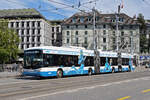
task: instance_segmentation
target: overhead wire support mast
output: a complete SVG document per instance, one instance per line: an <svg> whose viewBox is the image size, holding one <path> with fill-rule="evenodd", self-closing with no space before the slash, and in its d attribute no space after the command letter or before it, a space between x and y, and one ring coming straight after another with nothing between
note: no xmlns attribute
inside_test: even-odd
<svg viewBox="0 0 150 100"><path fill-rule="evenodd" d="M120 13L120 9L122 9L120 7L122 6L118 5L118 12L116 14L116 27L117 41L117 48L116 52L117 50L118 62L118 69L121 69L122 71L122 66L121 68L122 63L121 54L121 49L123 48L120 48L120 44L119 35L119 25L118 21Z"/></svg>
<svg viewBox="0 0 150 100"><path fill-rule="evenodd" d="M94 66L95 72L96 74L100 73L100 61L99 52L97 46L97 39L98 41L97 37L97 33L95 29L96 21L96 10L95 9L96 5L96 1L100 1L99 0L96 0L90 2L94 2L95 1L95 5L92 10L93 12L93 42L94 56ZM75 6L62 3L52 0L47 0L61 5L62 5L73 8L82 12L86 13L86 12L80 9L78 8L80 7L76 8Z"/></svg>
<svg viewBox="0 0 150 100"><path fill-rule="evenodd" d="M100 66L99 62L100 62L99 52L97 46L98 48L97 43L97 39L98 41L97 37L96 26L95 28L96 24L96 11L94 6L92 10L93 12L93 40L94 54L94 66L95 72L96 74L100 73ZM96 0L95 1L95 7L96 5Z"/></svg>

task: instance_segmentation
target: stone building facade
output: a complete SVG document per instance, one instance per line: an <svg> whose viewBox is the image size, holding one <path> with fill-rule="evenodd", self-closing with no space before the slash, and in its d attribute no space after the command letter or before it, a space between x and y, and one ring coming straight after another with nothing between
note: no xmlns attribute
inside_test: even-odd
<svg viewBox="0 0 150 100"><path fill-rule="evenodd" d="M62 20L51 20L50 22L52 26L51 30L52 28L51 32L52 30L52 45L55 46L62 46L62 31L61 26Z"/></svg>
<svg viewBox="0 0 150 100"><path fill-rule="evenodd" d="M93 12L85 13L80 12L75 14L69 18L65 20L62 24L62 45L65 46L79 46L84 47L88 49L93 49ZM98 40L98 48L104 51L115 51L116 49L117 43L116 24L116 14L102 14L97 11L96 14L96 26L95 24ZM139 25L136 20L123 13L117 16L119 16L118 20L119 24L119 50L120 48L122 52L131 52L132 49L134 53L139 53L140 49L139 45L140 41L139 34Z"/></svg>
<svg viewBox="0 0 150 100"><path fill-rule="evenodd" d="M0 10L0 18L8 19L9 20L8 27L16 30L20 39L20 42L18 46L21 50L23 50L30 47L43 46L48 46L52 45L52 39L51 24L46 20L45 19L39 12L34 9L11 9L7 10Z"/></svg>

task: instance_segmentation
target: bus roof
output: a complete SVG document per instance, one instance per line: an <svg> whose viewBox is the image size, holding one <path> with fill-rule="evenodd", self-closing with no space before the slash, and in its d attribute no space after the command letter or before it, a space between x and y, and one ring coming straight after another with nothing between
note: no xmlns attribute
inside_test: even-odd
<svg viewBox="0 0 150 100"><path fill-rule="evenodd" d="M88 50L82 47L72 47L74 46L68 47L63 47L49 46L42 46L40 47L32 47L25 50L25 51L32 50L43 50L43 53L50 54L57 54L72 55L80 55L80 50L83 50L83 55L88 56L94 56L94 51L92 50ZM117 57L117 52L107 51L103 51L99 50L100 52L100 56L103 57ZM133 56L131 54L127 53L121 53L121 57L124 58L133 58Z"/></svg>

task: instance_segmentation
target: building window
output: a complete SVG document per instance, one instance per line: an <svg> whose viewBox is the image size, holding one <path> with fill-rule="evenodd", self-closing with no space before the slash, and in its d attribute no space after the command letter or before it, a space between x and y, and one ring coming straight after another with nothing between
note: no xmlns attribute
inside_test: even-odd
<svg viewBox="0 0 150 100"><path fill-rule="evenodd" d="M124 28L124 26L121 26L122 31Z"/></svg>
<svg viewBox="0 0 150 100"><path fill-rule="evenodd" d="M37 46L40 46L40 44L37 44Z"/></svg>
<svg viewBox="0 0 150 100"><path fill-rule="evenodd" d="M75 23L76 23L76 18L72 18L72 22Z"/></svg>
<svg viewBox="0 0 150 100"><path fill-rule="evenodd" d="M22 42L24 42L24 37L21 37Z"/></svg>
<svg viewBox="0 0 150 100"><path fill-rule="evenodd" d="M10 24L11 29L12 28L14 27L14 23L12 21Z"/></svg>
<svg viewBox="0 0 150 100"><path fill-rule="evenodd" d="M81 23L85 22L84 21L84 17L81 17L80 20Z"/></svg>
<svg viewBox="0 0 150 100"><path fill-rule="evenodd" d="M40 29L36 30L39 32L36 33L40 34Z"/></svg>
<svg viewBox="0 0 150 100"><path fill-rule="evenodd" d="M16 22L16 26L18 29L19 25L19 22Z"/></svg>
<svg viewBox="0 0 150 100"><path fill-rule="evenodd" d="M130 25L130 29L134 28L132 27L134 26Z"/></svg>
<svg viewBox="0 0 150 100"><path fill-rule="evenodd" d="M69 39L67 39L67 43L69 43Z"/></svg>
<svg viewBox="0 0 150 100"><path fill-rule="evenodd" d="M91 22L92 20L91 16L90 18L89 16L88 21Z"/></svg>
<svg viewBox="0 0 150 100"><path fill-rule="evenodd" d="M69 36L70 32L68 30L67 32L67 36Z"/></svg>
<svg viewBox="0 0 150 100"><path fill-rule="evenodd" d="M19 29L16 30L16 31L19 36Z"/></svg>
<svg viewBox="0 0 150 100"><path fill-rule="evenodd" d="M59 27L56 27L56 32L59 32Z"/></svg>
<svg viewBox="0 0 150 100"><path fill-rule="evenodd" d="M87 28L87 25L85 25L85 28Z"/></svg>
<svg viewBox="0 0 150 100"><path fill-rule="evenodd" d="M114 38L112 38L113 44L117 43L116 42L116 39Z"/></svg>
<svg viewBox="0 0 150 100"><path fill-rule="evenodd" d="M131 35L132 37L133 35L133 31L130 31Z"/></svg>
<svg viewBox="0 0 150 100"><path fill-rule="evenodd" d="M27 35L31 34L30 33L30 30L28 28L27 30Z"/></svg>
<svg viewBox="0 0 150 100"><path fill-rule="evenodd" d="M36 37L32 37L32 41L33 43L35 39L34 38Z"/></svg>
<svg viewBox="0 0 150 100"><path fill-rule="evenodd" d="M34 45L36 44L32 44L32 47L36 46Z"/></svg>
<svg viewBox="0 0 150 100"><path fill-rule="evenodd" d="M78 31L76 31L75 35L78 35Z"/></svg>
<svg viewBox="0 0 150 100"><path fill-rule="evenodd" d="M54 40L54 33L52 33L52 37Z"/></svg>
<svg viewBox="0 0 150 100"><path fill-rule="evenodd" d="M71 27L67 26L68 29Z"/></svg>
<svg viewBox="0 0 150 100"><path fill-rule="evenodd" d="M24 27L24 22L22 22L22 27Z"/></svg>
<svg viewBox="0 0 150 100"><path fill-rule="evenodd" d="M29 36L27 36L27 42L29 42Z"/></svg>
<svg viewBox="0 0 150 100"><path fill-rule="evenodd" d="M123 18L119 18L119 21L122 22L125 20Z"/></svg>
<svg viewBox="0 0 150 100"><path fill-rule="evenodd" d="M52 32L54 32L54 27L52 27Z"/></svg>
<svg viewBox="0 0 150 100"><path fill-rule="evenodd" d="M76 38L76 44L78 44L78 38Z"/></svg>
<svg viewBox="0 0 150 100"><path fill-rule="evenodd" d="M35 22L33 21L32 23L32 27L35 27Z"/></svg>
<svg viewBox="0 0 150 100"><path fill-rule="evenodd" d="M29 22L27 22L27 27L30 27Z"/></svg>
<svg viewBox="0 0 150 100"><path fill-rule="evenodd" d="M37 37L37 42L40 42L40 36Z"/></svg>
<svg viewBox="0 0 150 100"><path fill-rule="evenodd" d="M22 43L21 48L22 49L24 49L24 45Z"/></svg>
<svg viewBox="0 0 150 100"><path fill-rule="evenodd" d="M113 36L115 36L115 31L113 31Z"/></svg>
<svg viewBox="0 0 150 100"><path fill-rule="evenodd" d="M106 28L106 25L103 25L103 28Z"/></svg>
<svg viewBox="0 0 150 100"><path fill-rule="evenodd" d="M35 29L33 29L32 32L32 34L35 34Z"/></svg>
<svg viewBox="0 0 150 100"><path fill-rule="evenodd" d="M38 21L37 24L38 27L40 27L40 23L42 22Z"/></svg>
<svg viewBox="0 0 150 100"><path fill-rule="evenodd" d="M103 38L103 43L106 43L106 38Z"/></svg>
<svg viewBox="0 0 150 100"><path fill-rule="evenodd" d="M85 31L85 35L88 35L88 31Z"/></svg>
<svg viewBox="0 0 150 100"><path fill-rule="evenodd" d="M103 50L106 50L106 46L103 46Z"/></svg>
<svg viewBox="0 0 150 100"><path fill-rule="evenodd" d="M106 30L103 30L103 35L106 35Z"/></svg>
<svg viewBox="0 0 150 100"><path fill-rule="evenodd" d="M29 48L29 44L27 44L27 48Z"/></svg>
<svg viewBox="0 0 150 100"><path fill-rule="evenodd" d="M24 35L24 30L21 30L21 34Z"/></svg>
<svg viewBox="0 0 150 100"><path fill-rule="evenodd" d="M121 38L121 43L124 43L124 38Z"/></svg>
<svg viewBox="0 0 150 100"><path fill-rule="evenodd" d="M124 32L121 32L121 36L124 36Z"/></svg>
<svg viewBox="0 0 150 100"><path fill-rule="evenodd" d="M86 45L87 43L87 37L85 37L84 42Z"/></svg>
<svg viewBox="0 0 150 100"><path fill-rule="evenodd" d="M78 25L76 25L76 28L78 28Z"/></svg>

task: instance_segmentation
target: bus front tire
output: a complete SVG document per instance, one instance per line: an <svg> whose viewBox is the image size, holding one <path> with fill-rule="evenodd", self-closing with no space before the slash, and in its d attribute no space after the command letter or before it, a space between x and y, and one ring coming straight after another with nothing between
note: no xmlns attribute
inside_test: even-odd
<svg viewBox="0 0 150 100"><path fill-rule="evenodd" d="M122 68L123 67L119 66L118 71L121 72L122 72Z"/></svg>
<svg viewBox="0 0 150 100"><path fill-rule="evenodd" d="M113 67L112 69L112 73L115 73L115 68Z"/></svg>
<svg viewBox="0 0 150 100"><path fill-rule="evenodd" d="M63 76L63 72L60 68L57 72L57 78L62 78Z"/></svg>
<svg viewBox="0 0 150 100"><path fill-rule="evenodd" d="M88 71L88 75L90 76L94 73L92 73L92 70L91 67Z"/></svg>
<svg viewBox="0 0 150 100"><path fill-rule="evenodd" d="M128 72L131 72L131 67L129 66L128 68Z"/></svg>

